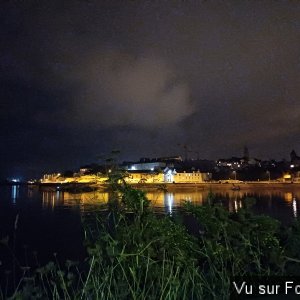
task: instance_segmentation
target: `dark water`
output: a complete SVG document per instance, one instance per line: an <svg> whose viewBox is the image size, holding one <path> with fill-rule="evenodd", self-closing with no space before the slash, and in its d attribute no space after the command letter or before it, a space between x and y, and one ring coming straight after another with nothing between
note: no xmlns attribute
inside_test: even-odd
<svg viewBox="0 0 300 300"><path fill-rule="evenodd" d="M50 260L55 260L54 253L57 253L57 259L62 261L68 258L75 260L84 257L85 251L82 245L83 234L81 224L81 211L80 207L75 198L72 205L68 205L64 200L61 194L57 193L41 193L36 189L26 189L28 187L16 186L10 187L0 187L0 240L3 240L0 244L0 274L9 270L10 272L13 263L19 266L35 265L42 264ZM8 245L5 245L5 241L8 237ZM15 255L16 260L12 259Z"/></svg>
<svg viewBox="0 0 300 300"><path fill-rule="evenodd" d="M70 194L66 192L42 192L37 188L29 188L22 186L0 186L0 241L0 274L11 267L13 254L17 257L19 265L36 264L41 264L54 259L55 252L57 259L62 261L66 259L77 260L83 259L85 255L85 250L82 244L84 235L81 220L81 216L88 217L93 211L103 209L103 204L107 203L110 194L100 192L80 194ZM243 206L243 198L248 197L254 197L257 201L253 208L255 212L269 215L278 219L284 223L289 223L300 214L300 192L284 190L271 191L265 190L256 192L230 191L215 194L217 198L231 211L235 211ZM189 191L179 191L172 193L167 193L155 191L147 194L157 211L176 215L176 211L184 201L189 201L200 205L206 201L209 192L194 189ZM8 247L4 245L6 237L9 237Z"/></svg>

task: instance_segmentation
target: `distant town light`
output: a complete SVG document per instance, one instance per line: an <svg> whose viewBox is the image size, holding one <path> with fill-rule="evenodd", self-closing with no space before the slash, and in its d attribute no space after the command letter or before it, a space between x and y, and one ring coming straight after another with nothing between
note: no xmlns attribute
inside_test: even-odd
<svg viewBox="0 0 300 300"><path fill-rule="evenodd" d="M292 164L291 163L290 168L294 168L295 166L296 165Z"/></svg>

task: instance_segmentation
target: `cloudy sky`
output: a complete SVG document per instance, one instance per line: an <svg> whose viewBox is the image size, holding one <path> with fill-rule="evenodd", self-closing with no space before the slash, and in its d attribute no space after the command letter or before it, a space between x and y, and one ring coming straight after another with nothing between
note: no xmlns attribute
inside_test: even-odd
<svg viewBox="0 0 300 300"><path fill-rule="evenodd" d="M121 160L135 160L141 157L152 157L183 154L182 144L188 145L189 149L199 152L201 158L213 159L241 155L244 145L248 146L251 156L262 158L288 159L291 149L300 152L300 3L296 1L86 1L3 1L0 7L0 176L37 176L41 173L58 170L74 169L83 164L97 161L97 157L116 149L121 151Z"/></svg>

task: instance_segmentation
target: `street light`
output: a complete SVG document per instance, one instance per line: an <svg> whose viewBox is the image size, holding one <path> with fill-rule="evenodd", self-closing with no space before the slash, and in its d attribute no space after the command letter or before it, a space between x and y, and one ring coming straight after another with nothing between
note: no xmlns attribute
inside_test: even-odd
<svg viewBox="0 0 300 300"><path fill-rule="evenodd" d="M236 173L238 172L234 171L233 172L235 181L236 179Z"/></svg>
<svg viewBox="0 0 300 300"><path fill-rule="evenodd" d="M269 184L270 182L270 171L268 169L266 172L268 176Z"/></svg>

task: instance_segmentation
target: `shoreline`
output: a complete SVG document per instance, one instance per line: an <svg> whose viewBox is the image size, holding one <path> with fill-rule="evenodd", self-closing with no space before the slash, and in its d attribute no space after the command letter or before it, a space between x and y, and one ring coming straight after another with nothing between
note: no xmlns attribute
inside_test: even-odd
<svg viewBox="0 0 300 300"><path fill-rule="evenodd" d="M206 182L204 183L164 183L156 184L158 183L136 184L129 184L132 188L148 191L159 190L167 192L181 190L226 190L231 191L256 190L260 189L267 190L300 190L300 183L259 182L245 182L237 184L227 183L222 183ZM59 190L63 191L72 188L76 189L80 187L83 188L83 193L85 188L89 188L101 191L101 190L105 191L109 189L109 184L98 184L78 183L74 184L66 183L40 183L42 184L35 185L41 189L48 190ZM33 186L33 185L28 185L28 187Z"/></svg>
<svg viewBox="0 0 300 300"><path fill-rule="evenodd" d="M248 182L246 183L234 184L227 183L223 184L219 183L181 183L177 184L169 183L163 184L163 188L156 184L152 185L151 184L137 185L130 185L135 188L145 190L150 190L162 188L160 189L164 190L169 191L194 189L199 190L213 190L211 191L220 190L225 190L232 191L236 188L236 191L245 190L255 190L259 189L268 190L292 190L290 189L300 190L300 183L280 183L258 182Z"/></svg>

